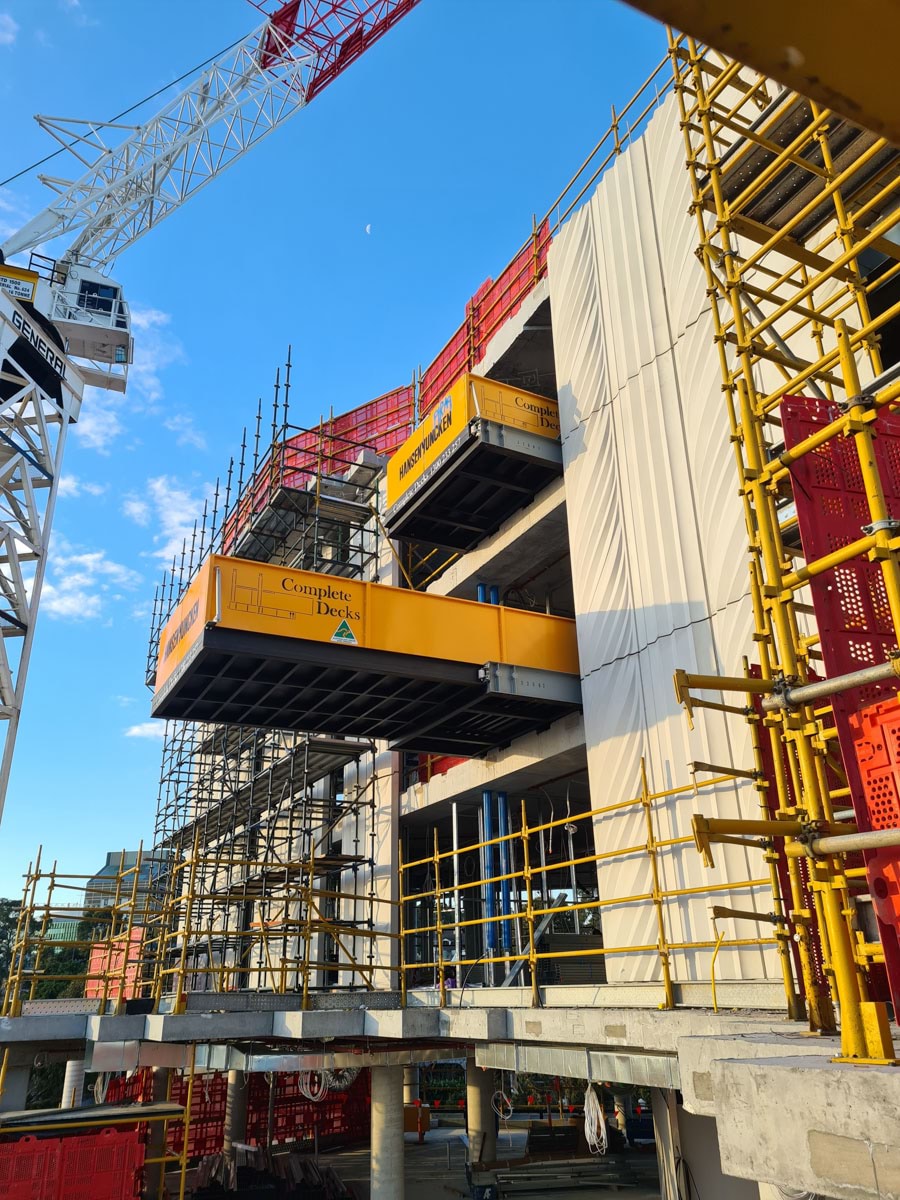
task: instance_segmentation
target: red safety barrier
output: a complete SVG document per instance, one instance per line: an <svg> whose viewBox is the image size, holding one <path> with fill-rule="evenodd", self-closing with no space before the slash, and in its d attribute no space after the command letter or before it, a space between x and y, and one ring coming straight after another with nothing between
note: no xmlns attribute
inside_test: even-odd
<svg viewBox="0 0 900 1200"><path fill-rule="evenodd" d="M26 1136L14 1141L0 1144L0 1196L5 1200L57 1200L59 1180L60 1139Z"/></svg>
<svg viewBox="0 0 900 1200"><path fill-rule="evenodd" d="M129 1075L120 1075L114 1076L109 1080L105 1096L105 1102L109 1104L135 1103L146 1102L151 1099L152 1081L152 1074L150 1068L142 1068Z"/></svg>
<svg viewBox="0 0 900 1200"><path fill-rule="evenodd" d="M409 384L391 391L350 411L329 419L311 429L301 431L268 453L258 465L253 477L245 486L238 503L226 519L223 532L223 553L228 554L250 517L263 509L271 496L281 487L306 489L318 473L342 474L354 464L362 451L368 449L381 456L388 456L403 443L413 428L415 412L415 389Z"/></svg>
<svg viewBox="0 0 900 1200"><path fill-rule="evenodd" d="M418 779L425 782L435 776L445 774L456 765L468 761L466 757L443 756L439 755L419 754L418 759Z"/></svg>
<svg viewBox="0 0 900 1200"><path fill-rule="evenodd" d="M546 219L535 231L533 237L504 270L497 280L489 279L484 282L466 304L465 319L422 375L419 397L419 420L446 394L462 374L473 369L483 358L491 339L505 321L517 312L524 300L547 271L547 260L551 239L549 223Z"/></svg>
<svg viewBox="0 0 900 1200"><path fill-rule="evenodd" d="M346 1091L332 1091L320 1102L310 1101L300 1093L298 1073L278 1072L273 1077L276 1089L273 1135L278 1142L333 1139L356 1140L367 1135L370 1118L369 1072L363 1069ZM192 1096L188 1157L193 1158L220 1153L223 1143L227 1085L227 1077L220 1072L195 1075ZM269 1083L266 1075L255 1073L249 1077L248 1113L245 1138L248 1143L264 1145L268 1137ZM152 1076L148 1068L127 1077L114 1077L107 1086L107 1103L146 1102L151 1098ZM173 1103L187 1104L188 1077L173 1073L169 1096ZM169 1126L167 1146L172 1153L180 1153L183 1145L183 1123L174 1120ZM0 1200L5 1200L5 1194L0 1189Z"/></svg>
<svg viewBox="0 0 900 1200"><path fill-rule="evenodd" d="M104 1129L99 1134L74 1136L61 1139L61 1159L59 1173L61 1189L58 1194L59 1200L131 1200L140 1196L145 1148L141 1135L137 1130Z"/></svg>
<svg viewBox="0 0 900 1200"><path fill-rule="evenodd" d="M28 1136L0 1144L0 1197L4 1200L133 1200L140 1196L145 1149L142 1134L138 1128L124 1129L104 1129L97 1133L75 1133L62 1138L39 1138Z"/></svg>
<svg viewBox="0 0 900 1200"><path fill-rule="evenodd" d="M828 678L886 661L897 645L880 565L859 557L812 578L809 584L820 637L820 648ZM802 546L807 562L817 559L859 539L862 526L871 521L854 438L838 437L798 459L790 468ZM832 703L840 747L858 829L878 828L879 810L872 807L857 754L856 738L862 727L852 720L860 709L896 698L897 683L888 681L834 695ZM881 411L875 423L874 451L889 513L900 513L900 416ZM839 407L826 401L787 396L780 407L786 448L794 446L840 416ZM869 972L874 998L885 999L889 990L896 1011L900 1009L900 924L881 919L891 911L883 905L875 911L884 952L887 989L876 965ZM865 852L869 892L874 896L884 882L884 858Z"/></svg>

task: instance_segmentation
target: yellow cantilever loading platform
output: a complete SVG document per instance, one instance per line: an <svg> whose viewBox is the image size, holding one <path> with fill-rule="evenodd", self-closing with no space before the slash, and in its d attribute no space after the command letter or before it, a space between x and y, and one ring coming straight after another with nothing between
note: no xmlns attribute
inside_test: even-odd
<svg viewBox="0 0 900 1200"><path fill-rule="evenodd" d="M388 463L386 525L391 536L465 550L471 549L563 472L557 402L479 376L464 374L395 453Z"/></svg>
<svg viewBox="0 0 900 1200"><path fill-rule="evenodd" d="M550 722L582 705L574 622L563 618L422 593L217 555L206 562L167 623L161 636L153 708L154 716L388 739L395 748L475 755Z"/></svg>

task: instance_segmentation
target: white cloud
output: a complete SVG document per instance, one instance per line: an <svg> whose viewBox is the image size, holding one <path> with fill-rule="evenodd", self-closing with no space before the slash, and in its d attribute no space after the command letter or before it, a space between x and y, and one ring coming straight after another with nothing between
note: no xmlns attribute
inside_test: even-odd
<svg viewBox="0 0 900 1200"><path fill-rule="evenodd" d="M111 446L126 430L124 412L131 412L157 412L164 393L161 373L168 367L186 360L180 341L169 331L170 315L158 309L134 307L130 310L135 347L134 361L129 368L127 401L123 395L91 387L86 389L81 415L75 429L76 435L84 445L105 455L110 453ZM167 419L177 424L165 426L181 432L177 444L192 444L201 448L202 435L193 429L191 418L174 416ZM20 220L9 231L13 232L22 225ZM0 207L0 230L2 230L3 211Z"/></svg>
<svg viewBox="0 0 900 1200"><path fill-rule="evenodd" d="M129 370L129 392L132 400L137 396L152 406L163 398L163 388L159 373L170 365L185 361L184 351L179 341L168 330L171 319L169 314L154 308L138 308L131 309L131 319L135 345L134 361Z"/></svg>
<svg viewBox="0 0 900 1200"><path fill-rule="evenodd" d="M109 559L103 550L87 550L70 544L63 538L57 537L50 559L48 581L44 584L40 608L52 618L84 621L106 616L106 606L123 598L121 589L131 592L141 581L141 576L129 567Z"/></svg>
<svg viewBox="0 0 900 1200"><path fill-rule="evenodd" d="M75 434L84 445L105 455L110 454L110 446L125 430L119 415L122 402L118 395L93 387L86 387L84 395L84 400L78 422L75 427Z"/></svg>
<svg viewBox="0 0 900 1200"><path fill-rule="evenodd" d="M153 535L153 556L168 562L175 556L180 555L182 544L191 539L195 521L199 524L202 513L204 498L212 493L212 485L204 485L198 494L171 476L163 475L148 479L142 496L130 495L124 501L123 512L138 524L144 526L151 525L156 531Z"/></svg>
<svg viewBox="0 0 900 1200"><path fill-rule="evenodd" d="M107 490L107 485L93 483L89 481L84 481L73 475L65 475L60 478L58 489L59 498L75 497L84 494L96 497L103 495Z"/></svg>
<svg viewBox="0 0 900 1200"><path fill-rule="evenodd" d="M176 441L178 446L190 445L199 450L206 450L207 444L205 436L195 428L192 417L180 413L164 420L163 424L166 429L177 434Z"/></svg>
<svg viewBox="0 0 900 1200"><path fill-rule="evenodd" d="M17 22L7 13L0 13L0 46L11 45L15 43L19 28Z"/></svg>
<svg viewBox="0 0 900 1200"><path fill-rule="evenodd" d="M149 524L151 515L150 507L145 500L132 494L125 497L122 506L122 511L125 516L134 521L137 525L146 526Z"/></svg>
<svg viewBox="0 0 900 1200"><path fill-rule="evenodd" d="M117 695L113 697L121 707L129 707L136 702L133 696L122 695Z"/></svg>
<svg viewBox="0 0 900 1200"><path fill-rule="evenodd" d="M0 189L0 238L5 239L17 232L26 224L32 214L23 201L10 189ZM0 44L2 44L2 36L0 36Z"/></svg>
<svg viewBox="0 0 900 1200"><path fill-rule="evenodd" d="M158 720L151 720L133 725L127 728L124 732L124 736L129 738L152 739L160 739L164 737L165 731L165 722Z"/></svg>

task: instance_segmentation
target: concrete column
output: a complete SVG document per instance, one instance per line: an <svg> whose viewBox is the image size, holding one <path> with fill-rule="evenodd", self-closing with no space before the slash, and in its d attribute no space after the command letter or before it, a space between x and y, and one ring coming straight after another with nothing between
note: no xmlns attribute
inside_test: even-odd
<svg viewBox="0 0 900 1200"><path fill-rule="evenodd" d="M655 1140L659 1171L660 1193L663 1200L681 1200L677 1178L677 1164L680 1159L681 1154L675 1095L674 1091L654 1088L650 1090Z"/></svg>
<svg viewBox="0 0 900 1200"><path fill-rule="evenodd" d="M68 1059L66 1064L60 1108L65 1109L77 1108L82 1107L85 1077L85 1070L84 1059Z"/></svg>
<svg viewBox="0 0 900 1200"><path fill-rule="evenodd" d="M467 1131L469 1142L469 1161L494 1162L497 1153L496 1119L491 1103L494 1092L494 1071L478 1068L474 1058L466 1058L467 1118Z"/></svg>
<svg viewBox="0 0 900 1200"><path fill-rule="evenodd" d="M242 1071L233 1070L228 1072L224 1124L223 1151L226 1167L226 1175L230 1179L232 1188L236 1187L235 1144L245 1142L246 1133L249 1085L249 1075Z"/></svg>
<svg viewBox="0 0 900 1200"><path fill-rule="evenodd" d="M411 1104L420 1098L420 1078L419 1067L415 1066L408 1066L403 1068L403 1098L404 1104Z"/></svg>
<svg viewBox="0 0 900 1200"><path fill-rule="evenodd" d="M31 1065L10 1066L7 1069L0 1098L0 1112L22 1111L26 1108L27 1097L30 1080Z"/></svg>
<svg viewBox="0 0 900 1200"><path fill-rule="evenodd" d="M371 1071L371 1143L370 1200L405 1200L403 1106L404 1068L396 1066L372 1066Z"/></svg>
<svg viewBox="0 0 900 1200"><path fill-rule="evenodd" d="M146 1155L146 1159L159 1159L165 1156L166 1148L166 1131L164 1122L151 1122L148 1126L148 1141ZM157 1200L160 1182L165 1170L164 1163L150 1163L145 1167L143 1193L145 1200ZM155 1103L161 1103L167 1101L170 1068L154 1067L152 1073L151 1101Z"/></svg>

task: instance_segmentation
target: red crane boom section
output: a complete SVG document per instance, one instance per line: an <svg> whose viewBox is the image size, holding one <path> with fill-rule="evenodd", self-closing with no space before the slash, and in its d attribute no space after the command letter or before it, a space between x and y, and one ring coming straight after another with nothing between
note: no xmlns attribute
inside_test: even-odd
<svg viewBox="0 0 900 1200"><path fill-rule="evenodd" d="M270 19L274 30L270 31L262 48L260 64L265 70L276 64L287 47L307 49L316 60L308 78L306 96L309 101L358 58L418 4L420 0L287 0L282 4L250 1Z"/></svg>

